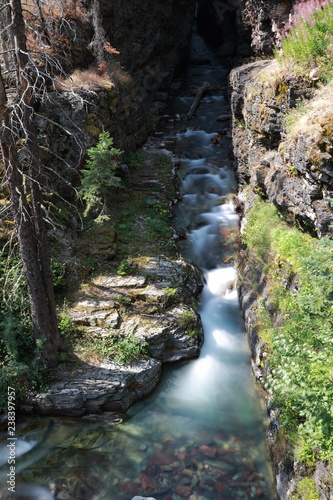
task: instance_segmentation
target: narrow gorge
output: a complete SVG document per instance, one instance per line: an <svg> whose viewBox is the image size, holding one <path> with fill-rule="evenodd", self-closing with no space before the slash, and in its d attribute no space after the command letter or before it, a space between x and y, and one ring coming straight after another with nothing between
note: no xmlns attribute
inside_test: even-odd
<svg viewBox="0 0 333 500"><path fill-rule="evenodd" d="M333 286L331 275L333 210L332 109L315 76L284 72L273 55L274 46L280 48L284 32L300 2L273 0L184 0L161 2L98 1L99 31L87 15L69 18L77 34L67 53L64 68L73 77L49 92L49 98L38 104L36 117L42 161L48 168L47 218L57 286L59 326L66 348L60 355L56 373L37 388L24 388L24 370L8 374L3 383L23 389L17 406L16 493L13 497L7 488L6 416L1 421L0 479L4 486L3 498L58 500L142 500L220 500L225 499L318 500L333 499L331 414L330 321ZM86 217L82 200L77 201L86 161L106 130L121 157L116 171L121 187L108 188L100 218ZM110 80L90 77L85 85L75 80L95 62L86 40L95 40L98 31L108 42ZM0 231L0 243L5 250L12 228L5 189L2 204L5 216ZM202 96L193 112L191 106L202 89ZM298 110L305 107L305 120Z"/></svg>

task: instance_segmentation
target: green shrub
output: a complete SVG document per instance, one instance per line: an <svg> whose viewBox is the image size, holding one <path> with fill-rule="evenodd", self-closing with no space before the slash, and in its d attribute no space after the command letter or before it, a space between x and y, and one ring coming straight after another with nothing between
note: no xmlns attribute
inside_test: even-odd
<svg viewBox="0 0 333 500"><path fill-rule="evenodd" d="M112 333L102 340L97 348L100 355L104 356L117 363L123 364L128 363L142 356L146 355L146 350L147 342L139 338L133 334L121 336L115 335Z"/></svg>
<svg viewBox="0 0 333 500"><path fill-rule="evenodd" d="M97 209L104 205L108 188L116 187L120 185L121 179L115 175L116 170L119 164L119 157L122 153L122 151L113 147L113 140L108 132L103 131L99 136L97 145L87 150L89 160L86 161L86 168L82 170L83 176L81 186L78 191L86 203L85 216L92 210Z"/></svg>
<svg viewBox="0 0 333 500"><path fill-rule="evenodd" d="M70 340L72 335L74 331L74 326L73 322L71 318L65 314L61 314L58 324L58 328L60 333L63 338Z"/></svg>
<svg viewBox="0 0 333 500"><path fill-rule="evenodd" d="M292 495L291 500L320 500L319 494L318 494L314 480L311 478L303 478L297 483L296 494Z"/></svg>
<svg viewBox="0 0 333 500"><path fill-rule="evenodd" d="M132 273L133 271L133 265L127 260L125 259L121 261L121 262L117 269L117 274L122 275L128 275Z"/></svg>
<svg viewBox="0 0 333 500"><path fill-rule="evenodd" d="M23 399L28 390L44 387L50 376L49 371L39 362L41 347L40 342L35 342L31 320L27 288L21 261L14 253L7 253L3 251L0 255L0 288L1 292L0 299L0 411L5 411L7 403L7 386L15 387L18 402Z"/></svg>
<svg viewBox="0 0 333 500"><path fill-rule="evenodd" d="M66 283L65 274L66 268L66 264L62 262L57 261L56 259L52 259L51 264L52 271L53 277L53 282L55 289L60 289L64 287Z"/></svg>
<svg viewBox="0 0 333 500"><path fill-rule="evenodd" d="M198 321L198 320L197 316L195 312L191 310L187 310L182 312L180 316L177 318L177 322L182 329L184 329L184 333L190 336L190 337L194 337L198 335L200 333L197 327Z"/></svg>

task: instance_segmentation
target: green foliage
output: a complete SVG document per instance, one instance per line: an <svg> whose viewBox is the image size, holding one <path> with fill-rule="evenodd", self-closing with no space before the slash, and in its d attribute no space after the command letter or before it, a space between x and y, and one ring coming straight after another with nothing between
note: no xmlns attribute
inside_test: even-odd
<svg viewBox="0 0 333 500"><path fill-rule="evenodd" d="M158 122L157 110L151 108L148 112L146 116L146 123L148 124L150 132L154 132L156 129Z"/></svg>
<svg viewBox="0 0 333 500"><path fill-rule="evenodd" d="M0 337L0 348L1 352L4 357L8 356L17 359L21 359L25 357L27 352L31 352L34 347L34 341L32 325L30 319L30 313L27 289L21 260L15 255L7 255L3 252L0 256L0 287L1 291L0 306L0 327L2 334Z"/></svg>
<svg viewBox="0 0 333 500"><path fill-rule="evenodd" d="M161 237L161 238L168 239L171 237L172 230L169 224L169 210L166 203L162 201L153 200L147 199L149 200L145 200L144 205L145 213L147 217L147 223L148 235L153 239Z"/></svg>
<svg viewBox="0 0 333 500"><path fill-rule="evenodd" d="M128 363L147 354L145 347L148 345L146 341L132 334L120 336L111 333L105 338L97 346L98 355L108 357L111 361L122 364Z"/></svg>
<svg viewBox="0 0 333 500"><path fill-rule="evenodd" d="M7 254L4 250L0 255L0 288L1 292L0 301L0 411L5 411L7 402L7 386L15 387L17 400L21 400L29 390L45 386L49 378L49 372L40 362L41 344L35 342L31 320L27 289L21 261L15 253Z"/></svg>
<svg viewBox="0 0 333 500"><path fill-rule="evenodd" d="M63 338L70 340L74 330L74 326L73 322L71 318L65 314L62 314L58 322L58 328L60 333Z"/></svg>
<svg viewBox="0 0 333 500"><path fill-rule="evenodd" d="M117 274L122 275L128 275L132 273L133 271L133 267L132 263L125 259L121 261L121 262L117 269Z"/></svg>
<svg viewBox="0 0 333 500"><path fill-rule="evenodd" d="M319 500L319 494L318 494L314 480L311 478L303 478L297 483L296 494L294 494L291 498L291 500Z"/></svg>
<svg viewBox="0 0 333 500"><path fill-rule="evenodd" d="M318 67L318 76L323 82L327 82L331 80L333 76L333 4L330 2L320 10L314 12L312 16L309 20L303 20L292 29L287 37L282 40L282 46L283 52L281 56L278 52L274 55L280 60L295 63L301 72L310 72L311 68Z"/></svg>
<svg viewBox="0 0 333 500"><path fill-rule="evenodd" d="M258 335L266 344L270 345L272 341L273 327L272 320L264 304L264 300L260 298L258 302L257 315L257 322L256 326L258 330Z"/></svg>
<svg viewBox="0 0 333 500"><path fill-rule="evenodd" d="M174 243L171 238L172 230L169 224L169 219L170 211L167 202L149 198L144 200L123 212L117 227L118 233L118 239L127 244L127 250L130 249L134 254L141 250L145 245L153 243L156 248L161 247L165 250L174 250Z"/></svg>
<svg viewBox="0 0 333 500"><path fill-rule="evenodd" d="M134 170L135 169L142 166L142 165L144 161L144 154L141 152L125 152L123 156L123 161L129 168Z"/></svg>
<svg viewBox="0 0 333 500"><path fill-rule="evenodd" d="M116 299L117 303L121 305L119 306L122 306L122 309L126 311L126 309L130 306L132 302L131 298L123 295L118 295Z"/></svg>
<svg viewBox="0 0 333 500"><path fill-rule="evenodd" d="M134 231L134 226L132 221L126 221L118 224L117 228L120 238L124 238L137 239L136 235Z"/></svg>
<svg viewBox="0 0 333 500"><path fill-rule="evenodd" d="M273 206L275 205L258 203L250 212L243 237L248 247L255 251L259 258L266 262L270 251L271 243L271 232L272 228L270 224L266 222L275 219L278 217L276 208Z"/></svg>
<svg viewBox="0 0 333 500"><path fill-rule="evenodd" d="M65 278L66 264L62 262L60 262L52 258L51 265L53 277L53 282L55 289L59 289L64 287L65 285Z"/></svg>
<svg viewBox="0 0 333 500"><path fill-rule="evenodd" d="M184 329L184 333L192 337L199 335L199 331L197 327L197 316L195 312L191 310L187 310L182 312L180 316L177 319L177 323L178 323L180 327Z"/></svg>
<svg viewBox="0 0 333 500"><path fill-rule="evenodd" d="M269 363L272 371L268 377L268 388L281 412L281 423L290 438L296 439L299 459L311 464L317 459L333 460L333 368L333 241L325 238L319 241L286 224L269 204L259 200L251 212L244 239L257 254L259 261L264 262L271 303L280 314L279 327L270 330L270 354ZM291 292L288 286L288 281L292 275L297 277L297 284ZM260 314L267 320L267 311Z"/></svg>
<svg viewBox="0 0 333 500"><path fill-rule="evenodd" d="M291 174L296 176L297 174L298 176L298 172L294 165L289 165L289 167L288 167Z"/></svg>
<svg viewBox="0 0 333 500"><path fill-rule="evenodd" d="M90 210L99 208L104 204L108 188L117 187L120 185L121 179L115 175L116 170L119 164L119 157L122 153L122 151L113 147L113 140L108 132L103 131L99 136L97 145L88 149L88 159L86 163L86 168L82 170L83 177L81 186L78 190L86 204L85 216Z"/></svg>

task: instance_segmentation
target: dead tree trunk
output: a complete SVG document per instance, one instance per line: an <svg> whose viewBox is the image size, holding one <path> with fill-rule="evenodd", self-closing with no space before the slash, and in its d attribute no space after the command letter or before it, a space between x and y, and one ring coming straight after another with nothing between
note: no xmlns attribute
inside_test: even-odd
<svg viewBox="0 0 333 500"><path fill-rule="evenodd" d="M93 39L90 43L88 47L93 53L95 55L98 66L102 65L104 60L105 60L104 47L106 43L106 37L104 29L102 25L102 18L100 10L100 5L99 0L93 0L91 10L93 29L94 27L94 34Z"/></svg>
<svg viewBox="0 0 333 500"><path fill-rule="evenodd" d="M20 0L10 0L12 28L14 43L15 66L17 77L17 101L9 108L6 104L6 97L2 79L0 72L0 95L3 99L0 103L0 114L3 118L1 125L1 148L5 173L9 184L14 220L25 273L27 281L33 326L36 340L40 340L42 344L41 355L45 363L49 365L55 362L62 343L58 330L48 243L43 214L42 183L42 175L39 161L37 137L32 104L32 89L29 72L29 57L27 52L24 22ZM18 138L23 145L22 150L18 153L16 145ZM19 132L19 138L13 131Z"/></svg>
<svg viewBox="0 0 333 500"><path fill-rule="evenodd" d="M191 119L194 115L194 114L200 103L200 101L203 96L205 92L211 89L211 85L208 82L204 82L200 88L196 91L196 96L194 101L187 115L188 119Z"/></svg>

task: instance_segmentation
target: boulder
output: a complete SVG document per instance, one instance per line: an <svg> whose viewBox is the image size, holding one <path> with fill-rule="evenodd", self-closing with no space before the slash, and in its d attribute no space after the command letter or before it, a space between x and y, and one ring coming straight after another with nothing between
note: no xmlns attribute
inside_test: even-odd
<svg viewBox="0 0 333 500"><path fill-rule="evenodd" d="M102 363L98 366L84 365L72 372L62 373L60 380L51 384L47 392L41 393L34 392L29 395L24 404L20 406L21 411L31 414L74 416L81 416L87 414L97 414L103 411L124 411L135 401L149 394L159 380L161 367L160 361L149 358L137 360L129 365L120 365L108 362Z"/></svg>

